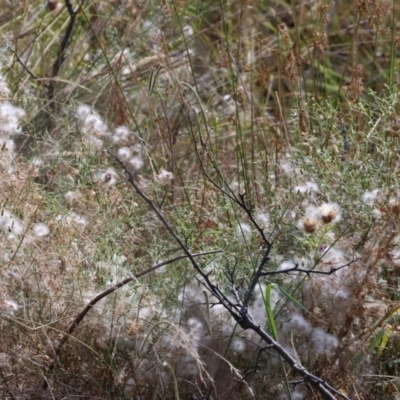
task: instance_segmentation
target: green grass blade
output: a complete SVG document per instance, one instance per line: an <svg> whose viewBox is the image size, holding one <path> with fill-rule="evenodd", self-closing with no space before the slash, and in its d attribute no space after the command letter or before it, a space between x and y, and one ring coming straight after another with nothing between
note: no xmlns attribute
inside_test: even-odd
<svg viewBox="0 0 400 400"><path fill-rule="evenodd" d="M278 335L272 308L270 299L271 293L272 287L273 289L273 284L268 284L266 289L264 301L268 319L269 327L274 340L278 340Z"/></svg>
<svg viewBox="0 0 400 400"><path fill-rule="evenodd" d="M160 72L163 67L163 65L159 65L157 69L153 70L152 70L149 81L148 95L150 96L153 94L154 90L157 80L157 78Z"/></svg>
<svg viewBox="0 0 400 400"><path fill-rule="evenodd" d="M286 298L297 306L304 310L306 310L301 303L299 303L296 299L292 297L290 293L289 293L283 288L275 283L271 283L272 287L281 293Z"/></svg>

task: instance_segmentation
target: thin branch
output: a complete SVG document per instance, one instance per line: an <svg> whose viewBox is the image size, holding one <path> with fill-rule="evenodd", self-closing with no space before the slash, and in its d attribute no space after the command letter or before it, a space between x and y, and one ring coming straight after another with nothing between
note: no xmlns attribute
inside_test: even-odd
<svg viewBox="0 0 400 400"><path fill-rule="evenodd" d="M339 270L349 266L354 263L358 261L359 261L359 259L355 259L346 264L336 268L332 267L331 267L330 271L321 271L310 269L312 270L306 269L298 268L298 264L291 268L281 270L273 271L266 271L262 272L260 276L268 276L272 275L283 274L283 273L287 274L291 272L295 272L304 273L308 275L315 274L330 275L338 271Z"/></svg>
<svg viewBox="0 0 400 400"><path fill-rule="evenodd" d="M122 167L128 175L128 179L129 183L133 186L139 196L144 200L157 216L163 224L169 233L174 239L185 254L189 259L197 271L201 271L200 267L194 259L192 254L187 247L183 242L177 235L166 220L163 215L159 210L153 203L140 189L136 183L134 177L118 157L109 152Z"/></svg>
<svg viewBox="0 0 400 400"><path fill-rule="evenodd" d="M243 303L243 308L241 312L246 314L251 297L259 280L263 273L262 271L265 265L268 261L269 259L269 255L273 245L268 242L267 249L260 263L256 273L253 278L249 288L245 299Z"/></svg>
<svg viewBox="0 0 400 400"><path fill-rule="evenodd" d="M69 45L78 12L81 7L80 3L76 11L74 10L70 0L65 0L65 5L68 11L70 18L70 20L65 33L62 39L58 50L57 57L52 67L52 71L51 78L53 78L50 82L48 86L48 97L51 102L54 98L54 91L56 83L56 80L53 79L58 76L61 66L65 59L65 53Z"/></svg>
<svg viewBox="0 0 400 400"><path fill-rule="evenodd" d="M26 65L19 56L16 51L11 48L8 49L14 54L16 58L18 63L23 67L28 74L29 75L30 75L32 79L39 81L40 80Z"/></svg>
<svg viewBox="0 0 400 400"><path fill-rule="evenodd" d="M144 193L135 182L134 176L126 167L119 158L113 155L114 159L118 162L126 173L128 178L128 182L132 185L136 192L149 206L154 212L170 234L187 256L193 267L200 275L204 281L203 284L210 293L217 298L220 303L230 314L235 321L244 329L249 329L253 331L289 364L294 371L301 375L305 382L310 384L325 398L331 400L336 400L336 395L348 400L350 399L335 389L322 379L311 373L303 366L282 346L277 342L264 330L256 322L250 314L247 308L240 304L233 304L231 300L219 289L218 285L211 282L209 275L205 273L196 261L190 251L176 234L171 226L149 198ZM263 265L267 262L272 246L268 241L269 245L256 273L261 274ZM253 277L252 286L258 283L259 275L256 281ZM248 293L252 290L250 288Z"/></svg>
<svg viewBox="0 0 400 400"><path fill-rule="evenodd" d="M253 206L248 206L245 199L246 195L246 193L242 193L244 194L239 194L240 202L236 203L245 211L253 225L256 228L263 240L267 245L268 246L273 244L266 238L266 237L264 233L264 229L261 228L254 218L253 215L252 210L253 212Z"/></svg>

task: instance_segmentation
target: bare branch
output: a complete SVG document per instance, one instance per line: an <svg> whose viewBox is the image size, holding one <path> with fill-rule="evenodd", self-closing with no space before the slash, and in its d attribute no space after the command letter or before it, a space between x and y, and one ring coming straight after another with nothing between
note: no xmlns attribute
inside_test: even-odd
<svg viewBox="0 0 400 400"><path fill-rule="evenodd" d="M65 33L62 39L58 50L57 57L52 67L52 71L51 78L53 78L50 82L48 86L48 97L51 102L54 97L54 91L56 83L56 80L53 79L58 76L61 66L65 59L65 53L69 45L78 12L81 6L80 3L77 9L78 10L74 10L70 0L65 0L65 5L68 11L70 18L70 20Z"/></svg>
<svg viewBox="0 0 400 400"><path fill-rule="evenodd" d="M229 298L219 289L218 285L211 282L209 275L205 273L196 261L190 251L178 236L162 214L148 197L144 193L135 182L134 176L126 167L119 158L113 155L114 159L118 162L127 174L129 182L135 190L138 195L145 201L154 212L170 234L187 256L193 267L200 275L203 281L202 283L210 293L216 297L220 304L222 304L236 322L240 325L242 329L251 329L275 351L283 360L289 364L294 371L301 375L305 382L310 384L325 398L331 400L336 400L335 394L347 400L350 399L336 390L322 379L311 373L293 357L277 342L265 331L256 322L250 314L244 304L233 304ZM249 301L249 293L251 294L262 273L262 268L268 260L272 245L268 242L268 247L250 287L246 297L247 305Z"/></svg>
<svg viewBox="0 0 400 400"><path fill-rule="evenodd" d="M262 272L260 276L266 276L282 274L287 274L291 272L295 272L304 273L308 275L315 274L330 275L344 268L349 266L354 263L358 261L360 259L355 259L346 264L336 268L332 267L329 271L320 271L313 269L306 269L298 268L298 264L291 268L281 270L271 271L266 271Z"/></svg>
<svg viewBox="0 0 400 400"><path fill-rule="evenodd" d="M243 304L243 308L242 312L247 312L247 308L250 301L252 295L259 280L262 275L262 270L265 265L268 261L269 259L269 255L273 245L268 242L267 249L259 265L256 273L253 278L249 288L245 299Z"/></svg>
<svg viewBox="0 0 400 400"><path fill-rule="evenodd" d="M10 48L9 50L14 54L18 62L25 70L28 74L29 75L30 75L32 79L39 81L40 80L26 65L19 56L16 51Z"/></svg>

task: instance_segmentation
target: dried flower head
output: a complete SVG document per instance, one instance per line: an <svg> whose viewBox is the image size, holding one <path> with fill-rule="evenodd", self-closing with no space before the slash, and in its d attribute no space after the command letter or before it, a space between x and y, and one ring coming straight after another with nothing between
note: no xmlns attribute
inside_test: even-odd
<svg viewBox="0 0 400 400"><path fill-rule="evenodd" d="M340 208L338 204L334 203L325 203L321 205L320 210L320 217L323 223L327 224L336 222L340 220Z"/></svg>
<svg viewBox="0 0 400 400"><path fill-rule="evenodd" d="M306 233L309 234L313 233L317 230L318 222L317 220L311 217L305 217L301 219L298 224L298 227Z"/></svg>

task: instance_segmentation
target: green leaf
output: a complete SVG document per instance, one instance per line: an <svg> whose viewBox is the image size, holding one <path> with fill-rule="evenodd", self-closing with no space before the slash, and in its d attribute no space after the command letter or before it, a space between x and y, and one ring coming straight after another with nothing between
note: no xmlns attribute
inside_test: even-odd
<svg viewBox="0 0 400 400"><path fill-rule="evenodd" d="M383 334L381 340L379 344L378 350L378 354L381 355L385 349L387 344L389 340L392 335L393 331L390 329L387 328L383 329Z"/></svg>
<svg viewBox="0 0 400 400"><path fill-rule="evenodd" d="M283 295L290 301L296 305L304 310L306 310L306 308L304 306L291 296L292 295L275 283L271 283L272 286Z"/></svg>
<svg viewBox="0 0 400 400"><path fill-rule="evenodd" d="M380 329L376 335L372 338L368 346L369 352L377 350L375 349L381 347L381 345L380 345L384 339L385 333L385 329Z"/></svg>
<svg viewBox="0 0 400 400"><path fill-rule="evenodd" d="M151 72L149 83L148 91L148 95L151 96L154 90L154 89L159 73L163 67L163 65L159 65L157 69L155 71L154 68Z"/></svg>
<svg viewBox="0 0 400 400"><path fill-rule="evenodd" d="M264 301L268 319L269 327L274 340L278 340L278 336L274 317L270 299L272 289L274 284L268 284L266 288L265 296Z"/></svg>

